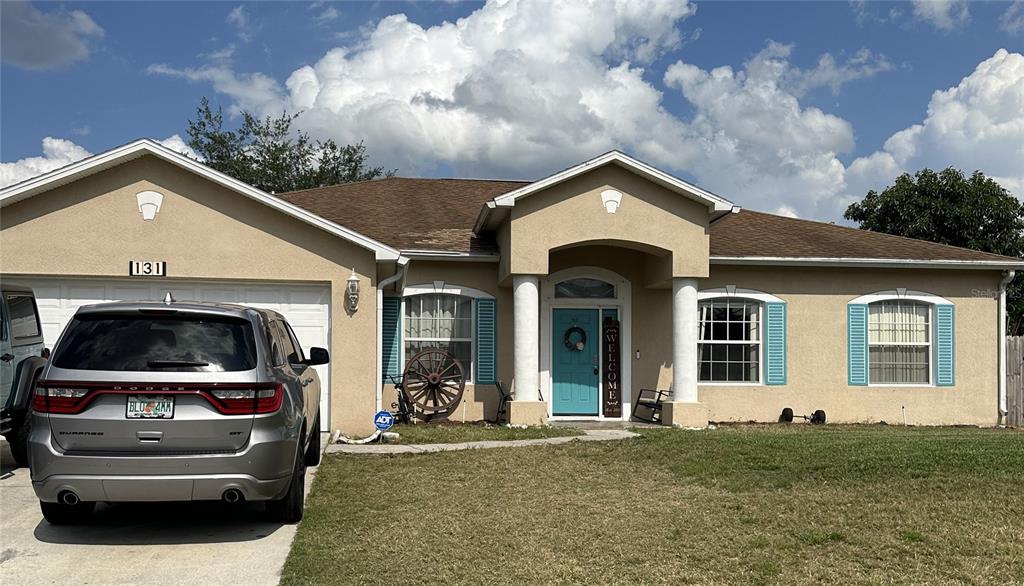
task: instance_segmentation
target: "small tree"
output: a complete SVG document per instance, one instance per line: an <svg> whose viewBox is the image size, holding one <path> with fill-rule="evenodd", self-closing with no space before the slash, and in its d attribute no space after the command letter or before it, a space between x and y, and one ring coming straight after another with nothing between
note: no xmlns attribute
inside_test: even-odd
<svg viewBox="0 0 1024 586"><path fill-rule="evenodd" d="M862 229L914 238L1020 258L1024 256L1024 205L995 181L976 170L968 179L961 171L951 167L938 173L926 168L913 175L904 174L880 193L871 190L861 202L851 204L844 213L845 218L857 222ZM1016 279L1009 287L1007 292L1008 330L1011 334L1024 334L1024 279Z"/></svg>
<svg viewBox="0 0 1024 586"><path fill-rule="evenodd" d="M242 123L236 130L224 129L223 111L218 107L214 112L205 96L197 109L197 119L188 121L188 144L206 165L265 191L278 193L394 175L395 170L385 171L383 167L368 167L366 149L362 142L352 145L339 146L334 140L314 141L303 131L292 131L292 123L300 115L284 112L278 117L259 118L248 112L242 112Z"/></svg>

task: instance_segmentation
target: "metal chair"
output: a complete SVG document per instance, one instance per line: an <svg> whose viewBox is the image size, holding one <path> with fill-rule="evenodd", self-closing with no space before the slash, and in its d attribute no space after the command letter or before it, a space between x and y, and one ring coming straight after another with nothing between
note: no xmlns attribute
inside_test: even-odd
<svg viewBox="0 0 1024 586"><path fill-rule="evenodd" d="M640 389L638 396L633 408L632 414L632 418L651 423L660 423L663 404L666 401L671 400L672 395L671 391L648 389ZM642 407L646 410L646 415L638 415L638 409Z"/></svg>

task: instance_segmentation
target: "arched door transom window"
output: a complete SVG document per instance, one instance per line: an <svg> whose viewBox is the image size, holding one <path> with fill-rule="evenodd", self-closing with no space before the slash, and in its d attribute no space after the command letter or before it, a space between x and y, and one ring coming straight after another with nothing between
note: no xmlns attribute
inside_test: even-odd
<svg viewBox="0 0 1024 586"><path fill-rule="evenodd" d="M562 281L555 285L555 298L605 299L612 299L616 298L616 289L613 284L599 279L581 277Z"/></svg>

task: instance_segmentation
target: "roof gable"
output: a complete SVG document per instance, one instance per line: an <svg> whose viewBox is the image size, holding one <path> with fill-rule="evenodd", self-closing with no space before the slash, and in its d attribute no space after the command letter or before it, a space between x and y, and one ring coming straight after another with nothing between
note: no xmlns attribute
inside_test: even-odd
<svg viewBox="0 0 1024 586"><path fill-rule="evenodd" d="M730 201L646 164L619 151L615 150L609 152L494 198L495 205L499 207L513 207L516 201L600 167L611 164L615 164L670 190L707 206L713 211L730 211L734 206Z"/></svg>
<svg viewBox="0 0 1024 586"><path fill-rule="evenodd" d="M325 231L374 252L377 260L396 260L399 256L398 250L369 237L325 219L308 210L274 196L215 170L149 139L141 139L131 143L112 149L0 190L0 208L40 194L145 155L151 155L198 175L240 194Z"/></svg>

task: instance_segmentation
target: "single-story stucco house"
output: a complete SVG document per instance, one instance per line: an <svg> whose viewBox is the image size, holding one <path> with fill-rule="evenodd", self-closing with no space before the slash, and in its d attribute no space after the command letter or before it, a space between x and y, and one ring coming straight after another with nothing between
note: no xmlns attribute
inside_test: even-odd
<svg viewBox="0 0 1024 586"><path fill-rule="evenodd" d="M0 259L3 277L33 286L50 346L79 305L109 300L174 298L248 303L276 309L288 317L303 345L328 347L333 360L321 368L323 428L355 435L371 431L373 414L396 397L385 376L399 373L410 353L429 345L450 348L469 372L465 396L452 418L474 420L493 416L498 403L497 380L513 388L512 423L540 424L559 419L628 420L639 389L672 390L662 418L666 423L700 427L711 421L776 421L785 406L803 414L823 408L830 421L997 425L1004 405L1005 290L1019 259L749 210L620 152L610 152L535 182L390 178L275 195L260 191L149 140L140 140L0 190ZM619 351L601 351L603 336L618 327ZM354 309L346 291L359 286Z"/></svg>

